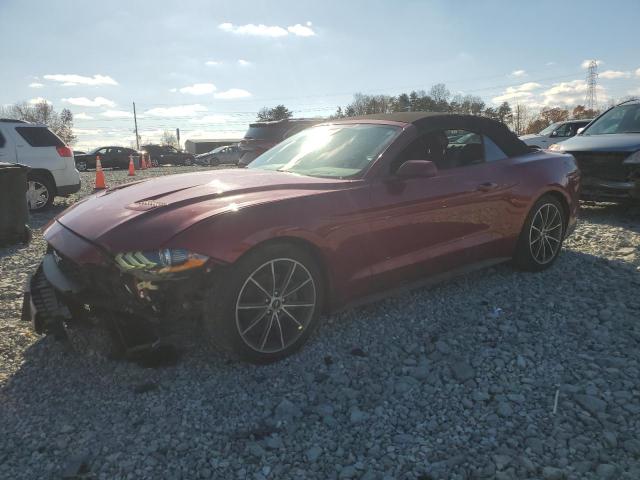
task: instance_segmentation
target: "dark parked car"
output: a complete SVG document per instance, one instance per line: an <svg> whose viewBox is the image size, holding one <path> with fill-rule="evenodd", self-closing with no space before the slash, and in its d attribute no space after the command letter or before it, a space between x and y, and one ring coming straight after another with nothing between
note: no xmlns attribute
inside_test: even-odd
<svg viewBox="0 0 640 480"><path fill-rule="evenodd" d="M158 145L150 144L141 146L141 150L149 154L151 161L154 166L167 164L178 165L184 165L188 166L193 164L194 160L194 156L191 154L182 150L179 150L172 146L168 145Z"/></svg>
<svg viewBox="0 0 640 480"><path fill-rule="evenodd" d="M228 145L216 148L208 152L195 156L194 162L199 165L210 166L224 164L237 164L240 157L240 150L238 145Z"/></svg>
<svg viewBox="0 0 640 480"><path fill-rule="evenodd" d="M594 200L609 201L640 200L640 100L631 100L622 103L604 112L594 120L578 135L559 144L551 146L552 151L570 153L575 157L582 175L582 198Z"/></svg>
<svg viewBox="0 0 640 480"><path fill-rule="evenodd" d="M129 156L137 157L139 155L136 150L124 147L115 146L101 147L95 149L89 153L74 155L76 167L79 171L84 171L96 168L96 156L100 155L101 166L104 168L117 168L124 169L128 168L129 162Z"/></svg>
<svg viewBox="0 0 640 480"><path fill-rule="evenodd" d="M243 140L238 144L241 152L238 165L242 167L246 166L257 157L283 140L301 131L322 121L318 119L287 119L283 120L266 122L257 122L250 125Z"/></svg>
<svg viewBox="0 0 640 480"><path fill-rule="evenodd" d="M247 169L227 169L170 176L114 187L75 205L59 216L44 232L49 250L30 282L30 292L25 293L24 318L34 320L36 332L64 332L63 304L81 321L88 308L124 328L138 318L157 326L169 324L178 329L182 318L202 317L202 325L212 341L252 362L270 362L298 350L317 325L320 314L405 286L511 259L517 267L535 272L550 267L560 253L562 242L575 226L580 177L573 156L530 149L502 124L483 117L415 112L338 120L309 128L287 139L252 162ZM449 137L458 137L458 143L449 144Z"/></svg>

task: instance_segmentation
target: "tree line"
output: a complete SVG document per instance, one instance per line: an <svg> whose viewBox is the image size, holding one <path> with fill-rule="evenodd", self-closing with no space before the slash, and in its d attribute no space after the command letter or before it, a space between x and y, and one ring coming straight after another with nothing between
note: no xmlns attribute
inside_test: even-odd
<svg viewBox="0 0 640 480"><path fill-rule="evenodd" d="M506 101L497 106L487 106L481 97L472 95L452 95L445 84L440 83L431 87L430 91L418 90L393 96L384 94L372 95L356 93L350 103L345 106L338 106L336 112L328 119L337 119L372 114L419 111L428 112L443 112L484 116L505 123L518 135L537 133L553 123L570 119L584 119L596 117L600 112L578 105L572 109L557 107L544 107L539 112L521 104L512 105ZM257 121L281 120L293 117L293 112L282 104L272 108L264 107L258 112Z"/></svg>

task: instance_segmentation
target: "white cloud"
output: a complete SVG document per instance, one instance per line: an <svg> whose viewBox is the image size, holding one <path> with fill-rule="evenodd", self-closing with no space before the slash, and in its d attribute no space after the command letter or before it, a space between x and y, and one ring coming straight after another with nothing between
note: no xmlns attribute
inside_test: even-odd
<svg viewBox="0 0 640 480"><path fill-rule="evenodd" d="M223 124L232 118L227 115L222 115L206 115L202 117L198 118L191 119L189 123L198 124Z"/></svg>
<svg viewBox="0 0 640 480"><path fill-rule="evenodd" d="M549 61L548 63L547 61L545 65L548 66L555 66L556 64L556 62L554 61Z"/></svg>
<svg viewBox="0 0 640 480"><path fill-rule="evenodd" d="M199 104L192 104L188 105L183 105L168 107L158 107L145 111L144 114L148 116L159 117L186 117L195 116L199 113L207 111L207 108Z"/></svg>
<svg viewBox="0 0 640 480"><path fill-rule="evenodd" d="M251 93L243 89L231 88L231 89L221 92L214 94L214 98L219 99L226 99L224 100L233 99L246 98L251 96Z"/></svg>
<svg viewBox="0 0 640 480"><path fill-rule="evenodd" d="M31 88L40 88L44 87L44 84L37 82L33 82L29 84L30 89Z"/></svg>
<svg viewBox="0 0 640 480"><path fill-rule="evenodd" d="M280 37L288 35L287 29L277 26L269 26L261 24L257 25L253 24L240 25L236 26L227 22L219 25L219 29L224 31L242 35L262 36L273 37Z"/></svg>
<svg viewBox="0 0 640 480"><path fill-rule="evenodd" d="M609 79L628 78L631 76L630 72L619 71L611 70L607 70L598 74L599 78Z"/></svg>
<svg viewBox="0 0 640 480"><path fill-rule="evenodd" d="M545 106L558 106L560 105L569 106L583 103L588 87L586 80L578 79L572 81L553 84L552 87L546 90L541 93L541 104ZM602 85L598 85L596 91L599 102L605 102L608 98L606 91Z"/></svg>
<svg viewBox="0 0 640 480"><path fill-rule="evenodd" d="M243 59L239 59L237 62L240 66L245 67L251 66L252 65L251 62L248 61Z"/></svg>
<svg viewBox="0 0 640 480"><path fill-rule="evenodd" d="M36 97L29 100L30 105L31 104L38 104L44 102L49 103L47 104L52 104L52 102L42 97Z"/></svg>
<svg viewBox="0 0 640 480"><path fill-rule="evenodd" d="M218 28L226 32L242 35L259 36L276 38L286 36L290 34L297 36L307 37L316 35L311 26L311 22L307 22L306 25L296 24L288 27L274 26L270 26L262 24L257 24L236 25L226 22L219 25Z"/></svg>
<svg viewBox="0 0 640 480"><path fill-rule="evenodd" d="M116 104L112 101L103 97L96 97L92 100L86 97L72 97L70 98L63 98L62 101L69 104L77 106L90 107L114 107Z"/></svg>
<svg viewBox="0 0 640 480"><path fill-rule="evenodd" d="M179 89L180 92L192 95L203 95L212 93L216 90L216 86L211 83L197 83L192 85L184 87Z"/></svg>
<svg viewBox="0 0 640 480"><path fill-rule="evenodd" d="M639 68L635 71L635 75L639 77L640 77L640 68Z"/></svg>
<svg viewBox="0 0 640 480"><path fill-rule="evenodd" d="M205 64L207 66L218 66L222 65L222 62L210 60L208 61L206 61Z"/></svg>
<svg viewBox="0 0 640 480"><path fill-rule="evenodd" d="M527 75L526 71L524 70L515 70L509 74L513 77L522 77Z"/></svg>
<svg viewBox="0 0 640 480"><path fill-rule="evenodd" d="M509 87L500 95L493 98L492 101L495 103L501 103L505 101L513 101L515 100L522 101L527 99L533 97L532 89L533 90L543 87L540 83L532 82L527 82L516 86Z"/></svg>
<svg viewBox="0 0 640 480"><path fill-rule="evenodd" d="M590 59L586 59L581 63L581 67L584 69L588 68L592 60ZM598 67L599 66L603 64L603 61L599 60L595 60L595 61Z"/></svg>
<svg viewBox="0 0 640 480"><path fill-rule="evenodd" d="M122 110L108 110L103 112L99 115L106 117L111 118L128 118L133 117L133 114L130 112Z"/></svg>
<svg viewBox="0 0 640 480"><path fill-rule="evenodd" d="M291 34L304 37L315 36L315 32L313 30L310 26L300 25L302 24L297 24L292 26L287 27L287 29Z"/></svg>
<svg viewBox="0 0 640 480"><path fill-rule="evenodd" d="M83 112L80 113L74 114L73 117L74 119L85 120L90 120L95 118Z"/></svg>
<svg viewBox="0 0 640 480"><path fill-rule="evenodd" d="M88 129L74 128L73 130L74 134L79 135L85 136L88 135L97 135L101 133L100 130L96 129Z"/></svg>
<svg viewBox="0 0 640 480"><path fill-rule="evenodd" d="M111 85L119 85L112 77L98 74L91 77L74 74L49 74L44 76L45 79L61 83L65 86L86 85L90 86Z"/></svg>

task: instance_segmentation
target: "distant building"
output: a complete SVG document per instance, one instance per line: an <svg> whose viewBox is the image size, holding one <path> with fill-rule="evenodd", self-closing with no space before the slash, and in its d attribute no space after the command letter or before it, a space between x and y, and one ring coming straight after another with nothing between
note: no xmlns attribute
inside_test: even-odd
<svg viewBox="0 0 640 480"><path fill-rule="evenodd" d="M185 150L190 153L195 155L208 152L214 149L219 147L238 143L242 139L197 139L193 140L185 140Z"/></svg>

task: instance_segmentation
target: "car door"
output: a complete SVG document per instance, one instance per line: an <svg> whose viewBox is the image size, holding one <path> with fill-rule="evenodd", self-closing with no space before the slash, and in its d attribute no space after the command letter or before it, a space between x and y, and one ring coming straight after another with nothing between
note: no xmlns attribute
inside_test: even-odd
<svg viewBox="0 0 640 480"><path fill-rule="evenodd" d="M481 141L475 148L460 146L470 152L464 162L447 165L442 161L437 176L429 178L399 178L391 172L388 177L379 179L371 184L371 199L372 209L369 213L371 229L370 253L372 260L372 278L375 288L383 289L422 277L441 273L502 255L500 218L506 216L512 188L502 170L501 164L507 155L492 154L489 162L485 152L488 148L497 147L484 142L483 136L477 135L466 140Z"/></svg>

